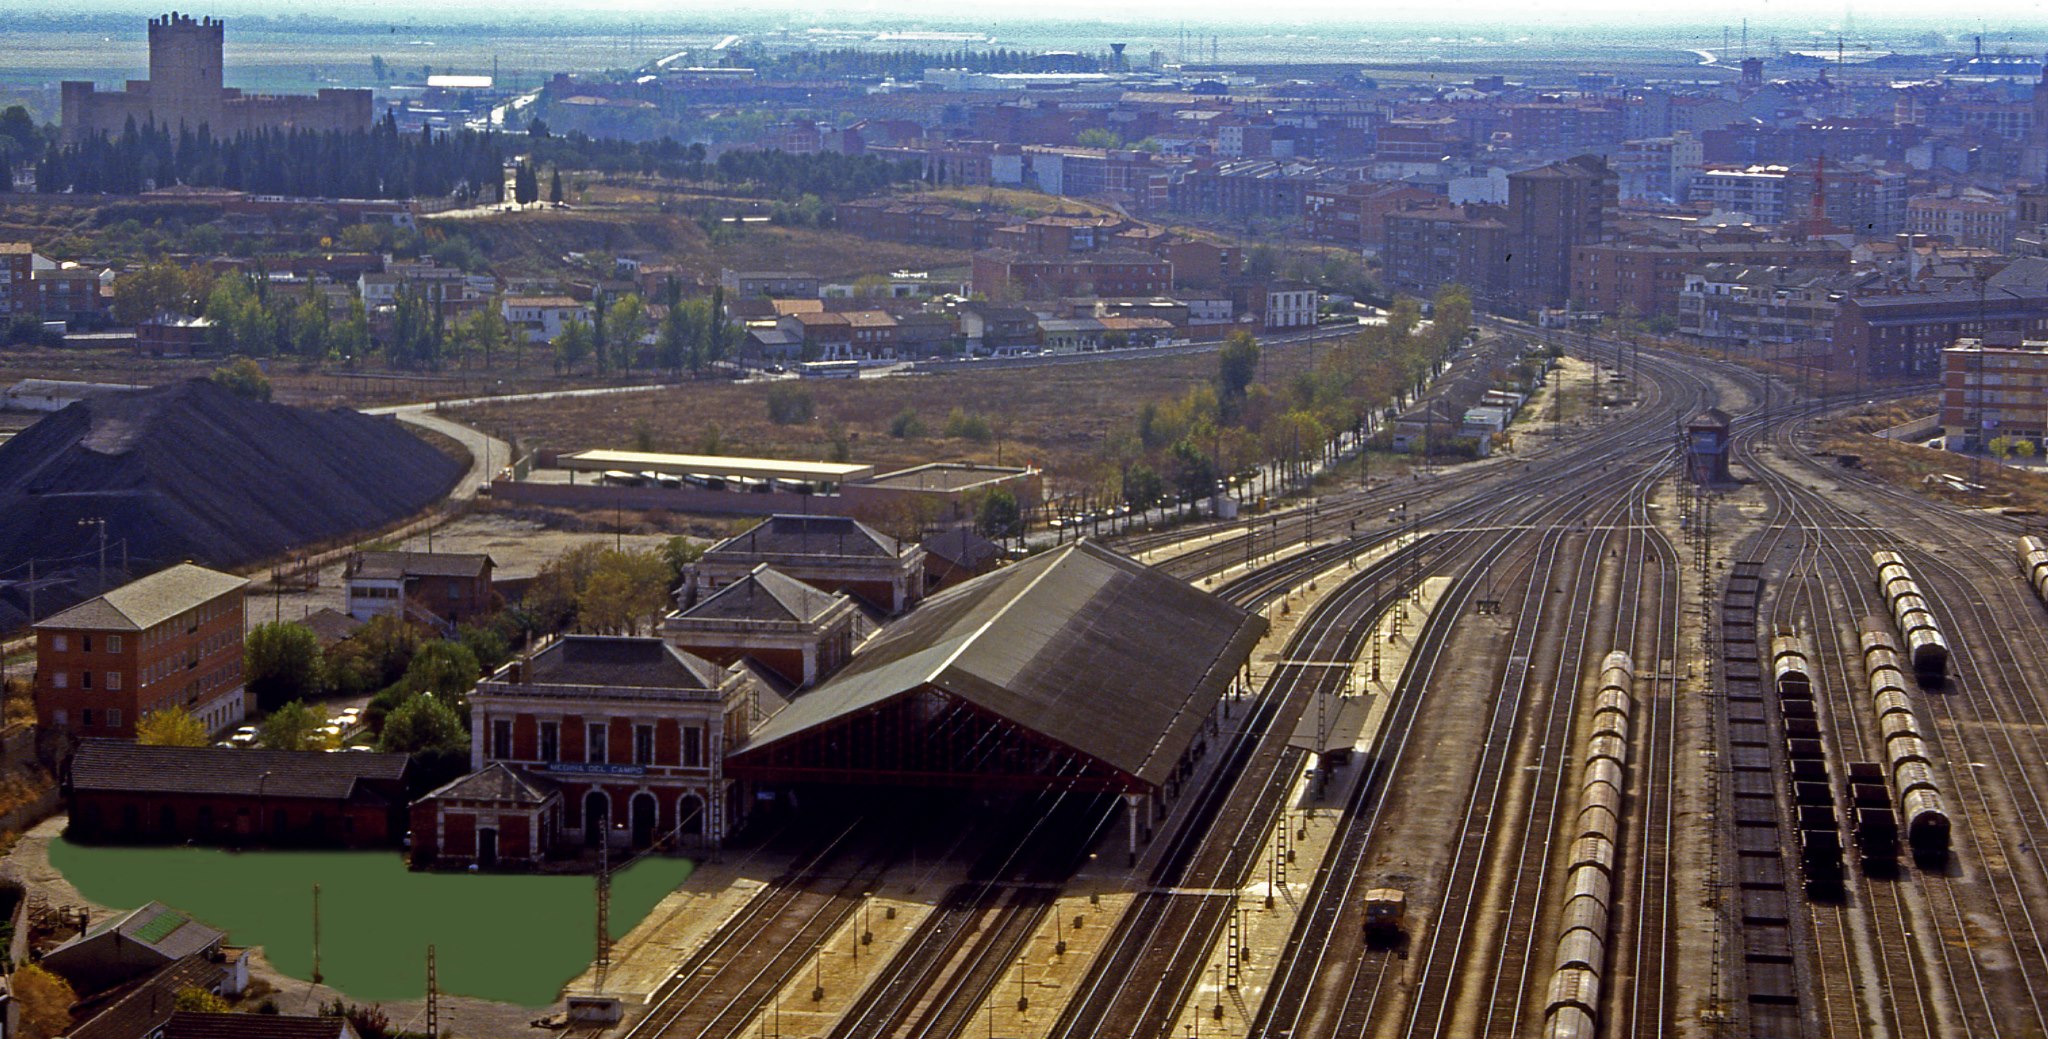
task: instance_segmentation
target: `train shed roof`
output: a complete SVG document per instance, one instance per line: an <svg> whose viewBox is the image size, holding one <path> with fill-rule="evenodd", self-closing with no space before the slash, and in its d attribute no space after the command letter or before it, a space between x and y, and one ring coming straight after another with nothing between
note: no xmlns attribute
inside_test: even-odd
<svg viewBox="0 0 2048 1039"><path fill-rule="evenodd" d="M1266 627L1265 620L1099 545L1084 540L995 571L936 596L868 642L839 673L767 720L731 758L736 772L774 756L775 749L919 692L934 690L1104 766L1131 788L1156 788L1165 782Z"/></svg>

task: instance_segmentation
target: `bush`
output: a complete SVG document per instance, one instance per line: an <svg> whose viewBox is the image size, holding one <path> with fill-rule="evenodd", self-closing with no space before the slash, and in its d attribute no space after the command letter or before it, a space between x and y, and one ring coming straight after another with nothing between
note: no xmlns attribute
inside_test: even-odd
<svg viewBox="0 0 2048 1039"><path fill-rule="evenodd" d="M809 388L784 382L771 386L767 392L766 403L769 417L772 422L783 425L803 424L811 421L815 414L815 402Z"/></svg>
<svg viewBox="0 0 2048 1039"><path fill-rule="evenodd" d="M212 373L210 380L239 396L254 400L269 401L272 395L271 383L260 367L252 360L246 357L238 357Z"/></svg>
<svg viewBox="0 0 2048 1039"><path fill-rule="evenodd" d="M917 412L911 409L905 409L890 420L888 431L891 436L900 439L921 438L927 433L926 425Z"/></svg>
<svg viewBox="0 0 2048 1039"><path fill-rule="evenodd" d="M955 406L949 413L944 426L944 435L949 438L970 440L979 443L987 443L994 439L992 426L984 416L977 414L970 414Z"/></svg>

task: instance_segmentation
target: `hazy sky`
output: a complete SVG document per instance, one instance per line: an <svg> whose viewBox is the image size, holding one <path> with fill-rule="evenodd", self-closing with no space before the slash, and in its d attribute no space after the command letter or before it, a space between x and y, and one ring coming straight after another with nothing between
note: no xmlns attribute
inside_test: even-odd
<svg viewBox="0 0 2048 1039"><path fill-rule="evenodd" d="M1210 25L1315 32L1385 30L1392 25L1524 30L1604 29L1621 33L1653 24L1701 26L1737 25L1746 16L1754 28L1835 28L1847 22L1857 33L1911 26L1964 34L1987 22L1992 28L2048 29L2048 3L2031 0L1975 0L1958 9L1912 0L1731 0L1718 5L1647 4L1637 0L1467 0L1456 5L1420 0L1286 0L1280 3L1248 4L1238 0L1038 0L998 3L945 0L833 0L829 3L761 0L743 6L694 0L550 0L545 4L507 4L500 0L181 0L179 9L201 14L313 14L355 21L425 21L438 15L505 18L509 9L522 17L577 13L711 22L741 10L754 17L779 15L799 26L842 19L984 26L1041 18L1163 25ZM171 7L169 0L16 0L20 10L145 12Z"/></svg>

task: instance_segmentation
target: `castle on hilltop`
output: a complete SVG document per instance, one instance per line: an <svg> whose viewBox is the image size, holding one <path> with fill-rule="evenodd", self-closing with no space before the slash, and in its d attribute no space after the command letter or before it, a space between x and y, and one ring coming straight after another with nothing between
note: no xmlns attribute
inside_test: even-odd
<svg viewBox="0 0 2048 1039"><path fill-rule="evenodd" d="M61 130L67 144L99 134L119 134L131 118L139 125L151 120L168 128L206 126L217 139L259 129L364 130L372 124L372 92L362 89L320 89L317 95L248 95L223 85L223 20L209 17L201 19L175 13L149 20L149 79L128 81L121 92L99 92L91 81L65 81L61 87Z"/></svg>

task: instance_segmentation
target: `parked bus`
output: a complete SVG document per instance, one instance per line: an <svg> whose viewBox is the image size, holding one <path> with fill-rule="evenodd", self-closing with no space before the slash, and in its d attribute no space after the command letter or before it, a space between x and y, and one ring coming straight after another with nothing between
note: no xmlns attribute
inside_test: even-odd
<svg viewBox="0 0 2048 1039"><path fill-rule="evenodd" d="M859 362L851 360L819 361L804 362L799 365L799 373L802 378L847 379L858 378L860 373Z"/></svg>

